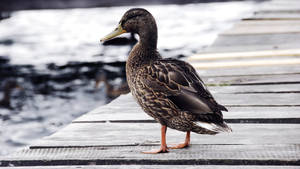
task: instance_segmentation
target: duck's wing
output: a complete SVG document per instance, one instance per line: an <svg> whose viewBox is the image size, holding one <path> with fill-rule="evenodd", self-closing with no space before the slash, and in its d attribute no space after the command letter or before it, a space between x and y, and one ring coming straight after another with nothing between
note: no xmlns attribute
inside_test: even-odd
<svg viewBox="0 0 300 169"><path fill-rule="evenodd" d="M141 74L139 78L145 86L152 89L154 93L163 94L170 100L180 109L183 111L203 116L204 119L209 118L208 121L215 120L219 121L223 120L221 111L228 111L225 107L217 103L211 94L208 90L206 86L198 75L193 67L189 64L183 61L171 59L163 59L155 61L152 65L148 66L141 70ZM209 115L206 118L205 115Z"/></svg>

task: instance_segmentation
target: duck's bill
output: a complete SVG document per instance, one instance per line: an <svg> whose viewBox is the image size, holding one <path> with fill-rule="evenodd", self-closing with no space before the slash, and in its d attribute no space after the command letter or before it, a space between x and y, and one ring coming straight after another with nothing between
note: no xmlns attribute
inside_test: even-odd
<svg viewBox="0 0 300 169"><path fill-rule="evenodd" d="M120 24L119 24L117 28L113 31L101 39L100 42L103 42L111 39L121 34L126 33L126 31L122 28Z"/></svg>

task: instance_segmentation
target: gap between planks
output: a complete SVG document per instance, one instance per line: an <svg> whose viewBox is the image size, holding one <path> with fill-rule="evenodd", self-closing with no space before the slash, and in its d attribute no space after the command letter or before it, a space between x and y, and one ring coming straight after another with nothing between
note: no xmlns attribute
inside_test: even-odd
<svg viewBox="0 0 300 169"><path fill-rule="evenodd" d="M202 166L196 165L113 165L115 166L109 165L93 165L93 163L92 163L88 165L71 165L61 166L63 165L57 166L39 166L11 167L8 169L164 169L168 168L175 169L200 169L198 168L205 169L299 169L299 167L297 166L273 166L267 165L269 166L263 165L247 165L249 166L243 165L200 165Z"/></svg>

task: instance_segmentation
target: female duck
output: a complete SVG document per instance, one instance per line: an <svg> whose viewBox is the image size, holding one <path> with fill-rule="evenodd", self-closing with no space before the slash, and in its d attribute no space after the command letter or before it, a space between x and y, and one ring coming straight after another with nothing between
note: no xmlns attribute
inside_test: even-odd
<svg viewBox="0 0 300 169"><path fill-rule="evenodd" d="M124 82L120 84L117 88L109 82L107 75L108 74L104 71L100 71L96 76L95 81L95 88L98 88L100 84L101 83L103 82L106 88L106 97L111 100L114 99L119 96L123 94L126 94L130 92L130 90L128 86L127 82Z"/></svg>
<svg viewBox="0 0 300 169"><path fill-rule="evenodd" d="M127 32L138 34L140 38L139 42L134 46L126 63L126 71L127 81L132 94L144 111L162 125L161 130L161 149L149 151L143 153L158 153L167 152L168 148L166 142L166 131L167 127L181 131L187 132L185 142L169 148L183 148L188 146L190 142L190 131L200 134L208 134L213 135L225 131L232 131L223 120L223 116L221 111L228 111L225 107L217 103L207 89L205 85L191 65L183 61L172 59L163 59L157 51L157 28L155 20L151 14L147 10L139 8L134 8L125 13L116 29L101 40L102 42Z"/></svg>
<svg viewBox="0 0 300 169"><path fill-rule="evenodd" d="M4 82L3 93L4 91L3 97L0 101L0 108L3 108L12 109L10 101L11 93L14 88L21 88L15 80L8 80Z"/></svg>

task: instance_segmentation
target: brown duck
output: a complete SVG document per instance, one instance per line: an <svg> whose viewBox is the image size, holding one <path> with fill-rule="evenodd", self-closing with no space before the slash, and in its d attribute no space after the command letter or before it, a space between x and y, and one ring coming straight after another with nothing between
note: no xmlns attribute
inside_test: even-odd
<svg viewBox="0 0 300 169"><path fill-rule="evenodd" d="M114 86L115 85L110 84L107 78L107 73L105 71L101 71L102 72L98 72L100 73L96 75L95 82L95 88L98 88L100 84L101 83L103 82L106 88L106 97L108 97L110 99L114 99L119 96L123 94L126 94L130 92L130 90L128 86L127 82L124 82L120 84L116 89Z"/></svg>
<svg viewBox="0 0 300 169"><path fill-rule="evenodd" d="M174 59L163 59L157 51L157 28L155 20L151 14L147 10L139 8L135 8L127 11L121 19L117 28L101 40L102 42L127 32L138 34L140 38L139 42L134 46L126 63L126 71L127 81L132 94L144 111L161 124L161 148L143 153L157 153L168 152L168 148L174 149L187 147L190 143L190 131L200 134L208 134L213 135L223 131L232 131L223 120L223 116L221 111L228 111L225 107L217 103L193 67L188 63ZM167 147L166 140L166 133L167 127L186 132L185 142L172 147Z"/></svg>
<svg viewBox="0 0 300 169"><path fill-rule="evenodd" d="M3 92L3 94L4 92L3 97L0 101L0 108L3 108L12 109L10 99L12 90L15 88L19 88L22 89L15 80L8 80L4 82Z"/></svg>

